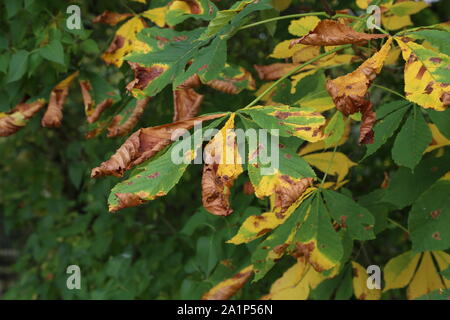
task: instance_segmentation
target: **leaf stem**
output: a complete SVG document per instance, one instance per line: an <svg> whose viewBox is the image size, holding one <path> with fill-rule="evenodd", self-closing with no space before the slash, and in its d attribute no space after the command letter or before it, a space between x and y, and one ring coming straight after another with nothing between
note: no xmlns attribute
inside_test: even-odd
<svg viewBox="0 0 450 320"><path fill-rule="evenodd" d="M387 218L388 221L394 225L401 229L408 234L409 234L409 230L407 229L399 223L394 220L390 218Z"/></svg>
<svg viewBox="0 0 450 320"><path fill-rule="evenodd" d="M362 21L366 21L364 20L366 19L358 16L356 16L345 14L337 14L332 17L333 18L347 18L354 19Z"/></svg>
<svg viewBox="0 0 450 320"><path fill-rule="evenodd" d="M392 94L396 95L406 100L407 100L406 97L399 93L393 90L383 86L376 84L372 84L372 86L377 87L391 93Z"/></svg>
<svg viewBox="0 0 450 320"><path fill-rule="evenodd" d="M280 20L296 18L300 17L311 16L322 16L329 17L328 13L322 12L310 12L308 13L294 14L276 17L268 19L245 25L239 28L238 30L242 30L260 25L271 22Z"/></svg>
<svg viewBox="0 0 450 320"><path fill-rule="evenodd" d="M298 66L294 69L283 76L276 81L259 95L252 101L246 106L242 109L246 109L254 105L273 89L283 81L292 75L298 72L305 67L318 60L319 60L324 57L346 48L348 48L352 45L343 45L321 54L317 56Z"/></svg>

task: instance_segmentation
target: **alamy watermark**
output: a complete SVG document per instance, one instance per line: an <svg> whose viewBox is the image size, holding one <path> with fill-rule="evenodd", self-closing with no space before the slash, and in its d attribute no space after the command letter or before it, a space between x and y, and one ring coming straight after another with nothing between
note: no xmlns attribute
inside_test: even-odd
<svg viewBox="0 0 450 320"><path fill-rule="evenodd" d="M223 133L217 129L210 129L202 130L202 121L197 121L194 126L194 135L185 129L176 129L172 134L172 141L180 141L171 149L171 159L174 164L188 163L201 164L244 164L247 160L249 164L255 164L260 170L261 175L273 175L279 168L279 129L273 129L269 130L265 129L228 129ZM214 142L207 145L203 151L200 147L204 141L210 140L213 136ZM192 152L193 148L195 151L194 155Z"/></svg>
<svg viewBox="0 0 450 320"><path fill-rule="evenodd" d="M81 289L81 270L79 266L77 265L71 265L67 267L66 272L66 273L71 275L66 279L66 287L70 290L77 289Z"/></svg>

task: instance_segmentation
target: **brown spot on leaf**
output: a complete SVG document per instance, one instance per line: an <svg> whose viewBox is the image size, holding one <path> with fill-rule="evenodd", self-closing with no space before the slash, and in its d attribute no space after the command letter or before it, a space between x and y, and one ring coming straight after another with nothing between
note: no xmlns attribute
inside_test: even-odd
<svg viewBox="0 0 450 320"><path fill-rule="evenodd" d="M152 174L147 176L147 178L153 179L160 176L160 173L158 172L156 172Z"/></svg>
<svg viewBox="0 0 450 320"><path fill-rule="evenodd" d="M430 61L434 63L439 64L442 60L442 59L437 57L436 57L429 58Z"/></svg>
<svg viewBox="0 0 450 320"><path fill-rule="evenodd" d="M427 70L427 68L423 65L422 65L418 72L416 76L416 79L420 80L420 78L421 80L424 74Z"/></svg>
<svg viewBox="0 0 450 320"><path fill-rule="evenodd" d="M434 210L430 212L430 216L434 219L437 219L440 215L442 211L441 209L436 209L438 210Z"/></svg>
<svg viewBox="0 0 450 320"><path fill-rule="evenodd" d="M440 232L437 231L433 233L432 236L435 240L442 240L441 237Z"/></svg>

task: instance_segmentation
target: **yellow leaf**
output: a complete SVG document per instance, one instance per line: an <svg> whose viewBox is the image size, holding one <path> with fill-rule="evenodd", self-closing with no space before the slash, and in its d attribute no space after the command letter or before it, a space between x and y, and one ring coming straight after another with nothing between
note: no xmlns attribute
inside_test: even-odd
<svg viewBox="0 0 450 320"><path fill-rule="evenodd" d="M205 163L203 168L202 183L202 199L203 207L209 212L216 215L226 216L234 212L231 208L229 199L234 181L243 171L242 164L242 160L240 157L236 141L236 134L234 130L234 122L235 114L232 113L224 126L207 145L204 150L204 157Z"/></svg>
<svg viewBox="0 0 450 320"><path fill-rule="evenodd" d="M390 7L390 11L397 16L401 16L399 17L415 14L427 7L429 5L425 2L421 1L401 1L403 2L398 2L393 5Z"/></svg>
<svg viewBox="0 0 450 320"><path fill-rule="evenodd" d="M430 152L436 149L450 145L450 140L441 134L437 127L433 124L429 124L432 134L432 139L433 137L431 144L426 148L425 153Z"/></svg>
<svg viewBox="0 0 450 320"><path fill-rule="evenodd" d="M437 262L439 269L440 273L441 272L445 270L449 267L450 263L450 255L446 253L443 251L432 251L432 253ZM443 277L446 288L450 288L450 280L447 279Z"/></svg>
<svg viewBox="0 0 450 320"><path fill-rule="evenodd" d="M358 7L362 9L366 9L372 0L356 0L356 3Z"/></svg>
<svg viewBox="0 0 450 320"><path fill-rule="evenodd" d="M296 51L292 57L294 63L300 63L305 62L312 59L320 54L320 48L319 46L301 45L300 46L297 51ZM300 45L298 45L293 46L296 47Z"/></svg>
<svg viewBox="0 0 450 320"><path fill-rule="evenodd" d="M285 10L291 5L292 1L293 0L272 0L272 5L277 11L281 11L280 12Z"/></svg>
<svg viewBox="0 0 450 320"><path fill-rule="evenodd" d="M214 139L218 139L222 142L222 147L220 151L220 155L221 157L217 171L218 176L226 176L232 180L236 179L243 171L242 165L242 160L236 147L235 142L236 138L236 134L233 129L234 129L234 123L235 115L233 112L227 121L224 126L214 138Z"/></svg>
<svg viewBox="0 0 450 320"><path fill-rule="evenodd" d="M251 265L241 270L235 275L232 278L224 280L215 286L202 296L202 300L226 300L230 298L238 292L241 289L251 276L253 273L253 265Z"/></svg>
<svg viewBox="0 0 450 320"><path fill-rule="evenodd" d="M381 21L385 29L390 30L397 30L407 26L412 25L412 22L409 15L415 14L423 9L428 6L425 2L411 1L403 1L395 4L387 3L382 5L385 10L384 10Z"/></svg>
<svg viewBox="0 0 450 320"><path fill-rule="evenodd" d="M156 8L148 10L143 12L142 15L143 16L148 19L155 23L158 27L162 27L161 28L165 26L165 17L168 10L168 8L166 7L158 7L160 8Z"/></svg>
<svg viewBox="0 0 450 320"><path fill-rule="evenodd" d="M296 36L302 36L307 34L317 26L320 21L319 17L313 16L307 16L296 20L292 20L288 28L289 33Z"/></svg>
<svg viewBox="0 0 450 320"><path fill-rule="evenodd" d="M354 294L357 299L362 300L379 300L381 296L381 289L369 289L367 285L367 281L368 277L366 270L361 265L356 262L352 261L353 273L353 284Z"/></svg>
<svg viewBox="0 0 450 320"><path fill-rule="evenodd" d="M313 74L318 71L316 70L318 69L315 69L311 70L299 73L291 77L291 92L292 94L296 92L296 87L299 81L305 77Z"/></svg>
<svg viewBox="0 0 450 320"><path fill-rule="evenodd" d="M289 48L290 42L290 40L286 40L281 42L276 45L273 51L269 56L269 57L281 59L289 58L293 56L295 52L302 48L304 46L302 45L296 45L291 48Z"/></svg>
<svg viewBox="0 0 450 320"><path fill-rule="evenodd" d="M308 298L311 289L313 289L328 277L316 271L307 262L303 257L298 259L296 264L295 264L284 273L281 278L278 279L272 284L268 298L274 300L304 300Z"/></svg>
<svg viewBox="0 0 450 320"><path fill-rule="evenodd" d="M409 284L413 276L420 258L420 253L416 254L410 251L408 251L393 258L387 263L384 269L384 273L385 285L383 292L391 289L402 288Z"/></svg>
<svg viewBox="0 0 450 320"><path fill-rule="evenodd" d="M407 290L407 295L408 299L414 299L438 289L443 289L444 285L441 280L439 275L433 263L432 258L430 252L424 252L422 258L420 265L409 286Z"/></svg>
<svg viewBox="0 0 450 320"><path fill-rule="evenodd" d="M322 150L326 149L325 143L323 140L318 142L313 143L309 143L299 151L298 155L302 156L306 154L311 153L315 151ZM349 122L346 122L344 133L340 140L336 143L329 146L329 148L342 145L343 144L347 141L349 136L351 127Z"/></svg>
<svg viewBox="0 0 450 320"><path fill-rule="evenodd" d="M401 17L393 15L387 16L389 15L382 15L381 21L384 28L388 30L397 30L407 26L412 25L412 22L409 16L403 16Z"/></svg>
<svg viewBox="0 0 450 320"><path fill-rule="evenodd" d="M450 102L450 88L445 82L444 74L449 57L444 54L438 53L423 47L423 46L404 38L394 37L401 48L404 61L405 59L404 77L405 85L404 90L407 99L425 108L431 108L440 111L444 111ZM437 72L438 69L444 72Z"/></svg>
<svg viewBox="0 0 450 320"><path fill-rule="evenodd" d="M328 174L333 175L337 175L338 181L342 181L347 174L350 168L357 164L353 162L344 154L339 152L324 152L320 153L310 154L303 156L303 159L307 161L311 165L317 168L321 171Z"/></svg>
<svg viewBox="0 0 450 320"><path fill-rule="evenodd" d="M277 227L286 221L297 208L316 188L307 188L295 202L285 211L280 216L279 212L279 208L275 208L270 212L266 212L260 215L254 215L247 218L244 222L235 236L226 243L231 243L236 245L249 242L258 238ZM270 181L277 181L274 183L266 184L255 186L255 192L258 188L261 196L261 194L266 196L275 193L275 183L282 183L283 180L276 177ZM265 180L266 177L275 177L273 176L264 176L262 180Z"/></svg>
<svg viewBox="0 0 450 320"><path fill-rule="evenodd" d="M335 105L332 99L329 95L326 90L319 90L307 96L296 102L302 107L307 107L312 108L316 111L321 113L325 111L329 110L335 107Z"/></svg>
<svg viewBox="0 0 450 320"><path fill-rule="evenodd" d="M115 65L120 68L123 62L123 57L128 54L134 51L148 52L152 49L148 45L142 42L137 40L136 34L140 31L145 28L145 24L140 17L136 16L124 23L117 31L114 39L107 51L102 55L102 58L106 63Z"/></svg>
<svg viewBox="0 0 450 320"><path fill-rule="evenodd" d="M402 50L398 47L394 47L396 48L391 49L385 61L385 65L392 65L396 63L400 55L401 51Z"/></svg>

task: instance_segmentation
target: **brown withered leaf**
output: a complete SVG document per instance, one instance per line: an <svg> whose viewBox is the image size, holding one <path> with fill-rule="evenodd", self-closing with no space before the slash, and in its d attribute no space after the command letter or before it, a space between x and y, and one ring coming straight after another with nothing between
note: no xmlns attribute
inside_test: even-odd
<svg viewBox="0 0 450 320"><path fill-rule="evenodd" d="M125 171L149 159L172 142L171 139L172 133L177 129L184 129L188 130L192 128L197 121L205 121L215 119L226 115L222 113L221 114L207 115L159 126L140 129L131 135L109 160L104 162L98 167L93 169L91 173L91 177L98 177L108 175L113 175L118 177L122 177Z"/></svg>
<svg viewBox="0 0 450 320"><path fill-rule="evenodd" d="M168 67L160 64L155 64L149 67L142 66L137 63L133 62L128 62L130 66L134 72L134 78L131 82L127 84L126 89L131 92L133 89L137 89L142 90L146 88L152 80L156 78L166 71L167 68Z"/></svg>
<svg viewBox="0 0 450 320"><path fill-rule="evenodd" d="M79 82L81 90L84 105L86 110L93 110L87 117L88 123L92 123L98 120L103 111L111 106L114 102L112 98L108 98L102 101L101 101L96 107L91 95L92 87L88 80L80 80ZM89 112L86 113L89 114Z"/></svg>
<svg viewBox="0 0 450 320"><path fill-rule="evenodd" d="M28 103L21 103L19 104L9 112L4 114L0 113L0 137L8 136L13 134L25 126L27 120L40 110L45 104L45 99L39 99L35 101Z"/></svg>
<svg viewBox="0 0 450 320"><path fill-rule="evenodd" d="M278 218L284 218L284 214L289 208L304 192L307 188L313 186L313 178L303 178L299 180L294 180L287 175L281 175L279 179L280 179L280 183L276 185L275 190L275 197L274 208L277 208L274 211Z"/></svg>
<svg viewBox="0 0 450 320"><path fill-rule="evenodd" d="M194 117L198 114L201 104L203 100L204 96L197 93L194 89L200 86L201 84L199 77L195 74L187 79L183 84L179 86L173 91L174 109L174 116L173 121L179 121L187 119Z"/></svg>
<svg viewBox="0 0 450 320"><path fill-rule="evenodd" d="M257 71L258 75L261 80L273 80L278 79L298 66L298 64L288 63L273 63L275 64L267 65L254 65L255 70Z"/></svg>
<svg viewBox="0 0 450 320"><path fill-rule="evenodd" d="M242 74L236 77L232 78L215 79L208 82L207 83L208 86L216 90L229 94L238 94L245 88L239 88L236 84L244 81L248 81L247 87L251 90L256 90L255 82L250 72L242 68Z"/></svg>
<svg viewBox="0 0 450 320"><path fill-rule="evenodd" d="M216 215L223 216L230 215L233 211L230 204L229 197L231 193L230 190L233 184L233 180L219 176L217 174L218 164L205 164L203 168L202 181L202 199L203 205L207 211Z"/></svg>
<svg viewBox="0 0 450 320"><path fill-rule="evenodd" d="M376 120L376 116L372 109L372 104L369 99L368 90L371 84L381 69L389 51L392 41L390 37L380 50L362 64L353 72L337 78L333 80L328 80L326 87L334 102L338 110L346 116L357 112L361 112L362 118L360 129L359 143L364 144L373 143L373 138L374 134L372 128Z"/></svg>
<svg viewBox="0 0 450 320"><path fill-rule="evenodd" d="M315 28L306 35L298 39L293 40L290 45L290 48L297 44L324 46L331 46L349 44L357 44L373 39L379 39L388 36L384 34L370 34L358 32L354 30L350 27L337 21L331 20L322 20Z"/></svg>
<svg viewBox="0 0 450 320"><path fill-rule="evenodd" d="M128 134L134 127L143 113L150 100L149 96L144 98L136 101L136 105L131 114L125 122L119 125L122 115L118 115L113 118L112 123L108 128L108 137L110 138L114 137L121 136Z"/></svg>
<svg viewBox="0 0 450 320"><path fill-rule="evenodd" d="M202 300L227 300L236 294L245 284L249 280L253 273L253 266L251 265L241 270L231 278L225 280L221 282L211 289L206 293L202 296Z"/></svg>
<svg viewBox="0 0 450 320"><path fill-rule="evenodd" d="M92 21L94 23L104 23L113 26L122 21L128 18L134 16L130 13L118 13L109 11L105 11L100 15L95 17Z"/></svg>
<svg viewBox="0 0 450 320"><path fill-rule="evenodd" d="M41 125L44 127L58 127L61 125L61 121L63 117L63 113L62 112L65 101L69 92L69 87L75 77L77 77L79 72L77 71L69 76L65 79L56 85L51 92L47 109L41 121Z"/></svg>
<svg viewBox="0 0 450 320"><path fill-rule="evenodd" d="M202 202L205 209L209 212L215 215L226 216L233 212L229 202L230 190L235 180L243 171L241 161L236 142L236 135L234 131L234 120L235 114L232 114L223 127L206 146L204 150L205 158L205 164L203 169L202 184Z"/></svg>

